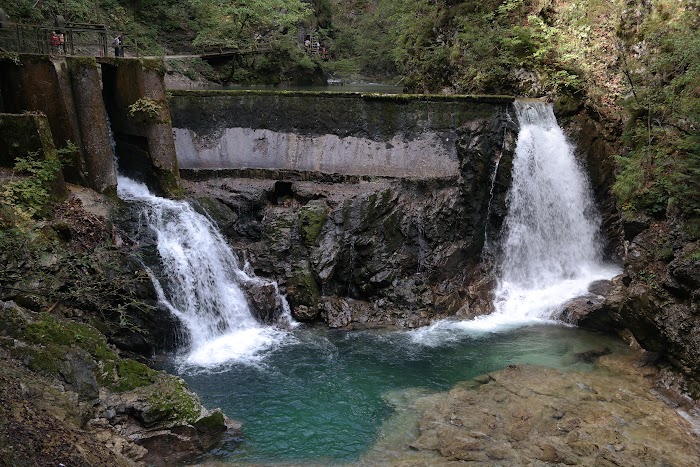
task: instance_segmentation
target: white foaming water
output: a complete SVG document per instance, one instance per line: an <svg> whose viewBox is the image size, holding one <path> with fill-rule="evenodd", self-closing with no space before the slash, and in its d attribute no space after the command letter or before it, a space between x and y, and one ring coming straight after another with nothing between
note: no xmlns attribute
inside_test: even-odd
<svg viewBox="0 0 700 467"><path fill-rule="evenodd" d="M142 203L144 215L150 228L156 233L158 251L163 263L163 273L160 279L151 274L160 302L181 320L188 332L191 348L185 359L186 364L207 367L212 367L231 360L246 363L257 363L264 353L282 343L289 335L280 329L262 325L253 317L240 284L245 283L270 284L262 279L249 276L239 266L237 258L222 236L209 219L198 213L187 202L165 199L151 194L145 185L124 177L118 177L118 194L123 199ZM287 324L292 322L286 302L282 298Z"/></svg>
<svg viewBox="0 0 700 467"><path fill-rule="evenodd" d="M504 222L500 261L498 267L498 283L494 296L495 313L468 321L443 321L423 330L415 331L414 340L430 345L463 332L476 334L554 320L567 300L585 294L590 283L597 280L609 279L620 272L619 267L604 264L602 260L602 247L599 233L600 219L595 208L587 177L577 162L572 148L557 123L550 105L535 101L515 101L515 107L520 128L513 164L512 183L508 196L508 213Z"/></svg>
<svg viewBox="0 0 700 467"><path fill-rule="evenodd" d="M517 321L530 319L545 320L554 318L560 307L567 300L586 293L588 285L595 280L608 279L618 273L618 268L604 264L602 260L602 245L599 233L600 221L586 175L577 162L573 150L555 119L551 106L540 102L515 101L515 106L520 128L513 165L512 185L508 197L509 210L505 220L499 281L495 294L494 303L498 317Z"/></svg>

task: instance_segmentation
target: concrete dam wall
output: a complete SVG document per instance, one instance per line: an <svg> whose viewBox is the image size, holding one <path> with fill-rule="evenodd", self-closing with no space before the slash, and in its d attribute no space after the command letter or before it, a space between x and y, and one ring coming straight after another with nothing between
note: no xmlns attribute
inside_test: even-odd
<svg viewBox="0 0 700 467"><path fill-rule="evenodd" d="M393 177L424 179L458 177L460 166L457 147L458 129L473 122L487 120L505 112L513 101L510 97L432 96L379 95L375 94L257 91L173 91L170 103L177 158L180 169L255 169L310 172L341 175Z"/></svg>

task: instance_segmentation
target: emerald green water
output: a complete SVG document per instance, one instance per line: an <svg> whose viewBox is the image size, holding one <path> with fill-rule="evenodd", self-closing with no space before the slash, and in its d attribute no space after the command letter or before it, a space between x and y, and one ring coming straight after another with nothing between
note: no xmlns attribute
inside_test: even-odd
<svg viewBox="0 0 700 467"><path fill-rule="evenodd" d="M295 329L284 344L272 350L257 364L231 363L213 370L178 367L174 361L172 370L178 371L208 407L220 407L231 417L243 422L244 440L228 440L199 461L217 461L235 463L339 464L356 462L375 442L381 425L391 413L392 408L383 396L403 389L418 388L430 391L443 391L464 380L514 364L532 364L558 368L586 369L588 364L578 360L574 354L604 347L622 351L624 345L606 336L578 329L553 325L535 325L507 331L475 333L457 329L443 329L439 331L335 331L323 329Z"/></svg>

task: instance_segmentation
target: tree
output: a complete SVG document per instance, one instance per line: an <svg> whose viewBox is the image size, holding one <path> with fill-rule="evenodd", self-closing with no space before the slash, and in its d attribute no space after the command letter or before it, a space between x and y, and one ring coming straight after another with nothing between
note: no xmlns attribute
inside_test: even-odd
<svg viewBox="0 0 700 467"><path fill-rule="evenodd" d="M299 0L189 0L195 11L196 17L200 24L199 32L194 41L194 46L211 46L231 48L244 48L257 42L274 40L282 37L313 12L309 5Z"/></svg>

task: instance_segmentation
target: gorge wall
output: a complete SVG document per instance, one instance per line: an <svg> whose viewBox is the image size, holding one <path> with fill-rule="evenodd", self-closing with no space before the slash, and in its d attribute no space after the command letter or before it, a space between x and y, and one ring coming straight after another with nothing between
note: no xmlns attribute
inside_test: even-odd
<svg viewBox="0 0 700 467"><path fill-rule="evenodd" d="M432 319L451 315L474 316L489 311L489 276L480 268L486 235L496 233L505 212L505 199L517 126L510 117L512 97L405 96L322 93L284 93L229 91L176 91L170 100L177 153L185 190L194 195L259 275L276 279L287 296L294 316L300 320L322 320L334 328L385 325L418 326L428 324Z"/></svg>

